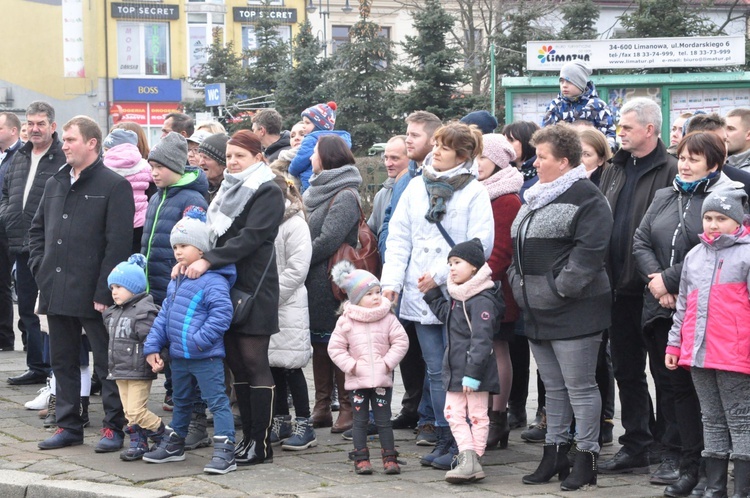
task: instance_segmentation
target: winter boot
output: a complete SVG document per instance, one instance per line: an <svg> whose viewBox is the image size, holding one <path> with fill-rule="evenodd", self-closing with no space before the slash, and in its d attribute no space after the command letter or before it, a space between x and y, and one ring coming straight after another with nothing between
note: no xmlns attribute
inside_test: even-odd
<svg viewBox="0 0 750 498"><path fill-rule="evenodd" d="M149 452L148 441L148 437L145 430L136 425L125 426L124 432L130 437L130 443L127 449L120 453L120 459L124 461L132 461L141 459L145 453Z"/></svg>
<svg viewBox="0 0 750 498"><path fill-rule="evenodd" d="M209 446L211 443L211 439L208 434L207 429L207 418L205 413L199 413L193 412L191 415L191 420L188 427L188 433L185 439L185 450L189 451L195 449Z"/></svg>
<svg viewBox="0 0 750 498"><path fill-rule="evenodd" d="M236 398L236 404L240 413L241 428L243 436L239 443L235 446L234 456L239 459L243 457L247 459L248 450L251 445L255 445L251 435L252 427L250 393L250 386L246 383L235 383L234 387Z"/></svg>
<svg viewBox="0 0 750 498"><path fill-rule="evenodd" d="M331 398L333 390L334 382L333 364L328 354L326 344L318 343L313 343L313 375L315 390L315 402L312 414L313 428L331 427L333 423L331 409Z"/></svg>
<svg viewBox="0 0 750 498"><path fill-rule="evenodd" d="M273 417L270 439L272 445L279 445L292 435L292 422L291 415L278 415Z"/></svg>
<svg viewBox="0 0 750 498"><path fill-rule="evenodd" d="M728 470L729 459L725 458L719 458L711 457L704 459L705 461L707 484L703 496L705 498L727 498L728 494L727 490Z"/></svg>
<svg viewBox="0 0 750 498"><path fill-rule="evenodd" d="M589 485L597 485L597 462L598 454L593 452L578 448L572 471L568 477L561 483L561 490L566 491L573 491Z"/></svg>
<svg viewBox="0 0 750 498"><path fill-rule="evenodd" d="M510 429L508 423L508 412L490 411L489 414L490 421L488 438L486 446L487 450L493 450L498 448L503 449L507 448Z"/></svg>
<svg viewBox="0 0 750 498"><path fill-rule="evenodd" d="M546 412L546 408L542 407L541 410L540 421L531 426L526 430L521 433L521 439L527 442L536 443L544 443L546 438L547 429Z"/></svg>
<svg viewBox="0 0 750 498"><path fill-rule="evenodd" d="M369 459L369 451L368 447L363 449L354 451L349 453L349 459L354 461L354 465L355 473L362 475L369 475L373 473L373 469Z"/></svg>
<svg viewBox="0 0 750 498"><path fill-rule="evenodd" d="M352 407L348 391L345 388L345 377L342 371L336 368L336 383L338 387L338 397L340 408L338 416L336 421L331 428L331 433L342 433L352 428L353 426L353 420Z"/></svg>
<svg viewBox="0 0 750 498"><path fill-rule="evenodd" d="M80 399L80 415L82 419L83 425L84 428L90 425L90 421L88 409L89 409L90 399L88 396L81 396Z"/></svg>
<svg viewBox="0 0 750 498"><path fill-rule="evenodd" d="M446 473L445 480L450 483L457 484L484 479L485 474L479 462L477 454L474 450L466 450L458 453L457 461L457 465Z"/></svg>
<svg viewBox="0 0 750 498"><path fill-rule="evenodd" d="M100 379L95 370L96 369L92 369L90 396L101 395L102 391L102 384Z"/></svg>
<svg viewBox="0 0 750 498"><path fill-rule="evenodd" d="M158 446L161 442L165 435L165 426L163 422L161 422L159 428L155 431L146 431L146 437L151 440L153 444L150 448L150 451L154 451Z"/></svg>
<svg viewBox="0 0 750 498"><path fill-rule="evenodd" d="M734 493L732 498L750 498L750 461L745 460L733 459L734 469Z"/></svg>
<svg viewBox="0 0 750 498"><path fill-rule="evenodd" d="M56 425L56 414L55 410L56 404L56 395L50 395L48 402L47 410L47 414L43 421L43 425L46 429L52 427Z"/></svg>
<svg viewBox="0 0 750 498"><path fill-rule="evenodd" d="M689 496L698 483L699 477L699 466L697 461L686 462L682 461L680 468L680 476L676 482L667 486L664 491L664 496L672 498Z"/></svg>
<svg viewBox="0 0 750 498"><path fill-rule="evenodd" d="M507 411L508 413L508 423L510 429L514 429L526 426L527 422L527 418L526 407L525 402L509 402Z"/></svg>
<svg viewBox="0 0 750 498"><path fill-rule="evenodd" d="M453 442L446 453L433 459L431 466L436 469L441 470L448 470L452 469L455 465L457 456L459 452L455 438Z"/></svg>
<svg viewBox="0 0 750 498"><path fill-rule="evenodd" d="M567 478L570 472L570 467L567 455L570 449L570 444L545 444L543 448L544 452L543 457L538 467L533 474L524 476L522 480L524 484L543 484L548 482L557 473L559 481Z"/></svg>
<svg viewBox="0 0 750 498"><path fill-rule="evenodd" d="M437 434L437 442L432 452L423 456L420 460L421 465L426 466L431 466L433 461L437 458L447 453L454 441L449 427L442 427L436 426L435 431Z"/></svg>
<svg viewBox="0 0 750 498"><path fill-rule="evenodd" d="M398 452L394 450L388 450L382 449L381 452L383 465L385 474L392 475L401 473L397 458L398 456Z"/></svg>
<svg viewBox="0 0 750 498"><path fill-rule="evenodd" d="M234 453L235 447L234 442L226 436L213 436L214 451L211 459L204 468L204 472L212 474L226 474L237 469Z"/></svg>
<svg viewBox="0 0 750 498"><path fill-rule="evenodd" d="M331 411L336 412L340 411L339 389L335 377L334 379L333 389L331 397Z"/></svg>
<svg viewBox="0 0 750 498"><path fill-rule="evenodd" d="M173 431L166 435L155 450L148 452L143 455L143 461L151 463L164 463L185 460L185 455L184 446L185 440Z"/></svg>
<svg viewBox="0 0 750 498"><path fill-rule="evenodd" d="M239 453L235 451L237 465L253 465L273 462L273 451L270 442L270 436L272 421L272 410L274 403L275 386L249 386L249 405L252 409L249 418L250 425L249 432L246 432L246 421L243 406L240 407L243 423L243 441L249 436L250 442L246 448ZM238 391L238 404L240 401L240 395Z"/></svg>
<svg viewBox="0 0 750 498"><path fill-rule="evenodd" d="M315 432L313 428L311 419L301 417L297 417L294 423L293 431L290 437L283 442L281 446L283 450L287 450L298 451L317 446L317 441Z"/></svg>

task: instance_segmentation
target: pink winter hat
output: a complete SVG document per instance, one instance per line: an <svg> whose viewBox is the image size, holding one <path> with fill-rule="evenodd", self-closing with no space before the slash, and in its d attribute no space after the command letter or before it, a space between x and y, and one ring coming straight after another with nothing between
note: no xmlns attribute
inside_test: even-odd
<svg viewBox="0 0 750 498"><path fill-rule="evenodd" d="M503 134L487 134L483 136L483 150L482 155L490 159L498 168L503 169L509 166L511 161L516 160L516 154L512 146Z"/></svg>
<svg viewBox="0 0 750 498"><path fill-rule="evenodd" d="M347 295L351 303L357 305L370 289L380 286L380 281L372 274L365 270L358 269L350 262L346 260L342 260L331 269L331 275L333 282L341 288Z"/></svg>

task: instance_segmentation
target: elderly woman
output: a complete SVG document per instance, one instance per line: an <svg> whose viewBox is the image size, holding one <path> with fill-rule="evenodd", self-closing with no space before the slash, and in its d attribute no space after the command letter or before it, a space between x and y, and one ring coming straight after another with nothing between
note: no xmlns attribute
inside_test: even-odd
<svg viewBox="0 0 750 498"><path fill-rule="evenodd" d="M509 274L514 295L525 315L525 332L546 390L547 430L542 460L535 472L522 478L525 484L545 484L556 474L562 479L561 490L575 490L589 484L597 484L596 463L599 451L601 399L595 378L598 353L603 330L610 325L611 291L604 263L613 221L607 202L596 186L588 180L585 167L581 163L581 146L578 134L566 124L538 130L531 139L538 155L534 164L540 180L526 191L525 200L511 228L514 252ZM578 452L571 472L567 454L570 448L569 429L574 414L576 419Z"/></svg>
<svg viewBox="0 0 750 498"><path fill-rule="evenodd" d="M713 133L696 132L685 136L677 146L678 172L672 186L658 190L634 237L633 251L638 269L647 285L644 292L643 325L645 336L653 338L653 346L650 350L652 374L661 392L661 410L672 429L665 434L679 435L679 440L661 441L671 452L664 459L663 463L651 477L651 482L668 484L676 470L677 451L680 450L679 479L666 488L665 496L687 496L697 484L700 458L703 445L700 406L689 371L684 369L668 370L664 363L665 353L679 286L683 260L689 251L699 243L699 236L703 231L701 209L703 202L710 192L723 189L742 188L741 184L732 181L721 173L725 158L725 146L722 140Z"/></svg>
<svg viewBox="0 0 750 498"><path fill-rule="evenodd" d="M226 358L234 377L234 386L242 424L243 438L236 448L235 457L238 465L251 465L272 462L273 453L270 442L270 428L272 419L275 388L268 360L269 337L279 331L278 314L267 311L278 309L279 287L274 244L285 210L284 195L274 181L275 176L264 162L260 139L251 131L241 130L234 134L226 145L226 170L219 190L209 207L207 219L214 248L184 270L188 278L197 278L209 268L235 264L237 268L236 288L256 295L248 317L240 323L233 323L225 335Z"/></svg>
<svg viewBox="0 0 750 498"><path fill-rule="evenodd" d="M312 255L309 272L306 281L311 339L313 347L313 373L315 388L315 402L312 415L313 427L332 427L331 432L338 433L352 429L352 416L351 405L344 383L344 375L333 363L328 354L327 346L337 321L337 311L341 304L334 296L328 271L329 260L344 241L355 247L357 243L357 231L360 214L358 189L362 181L353 156L345 141L336 135L325 135L320 137L314 149L311 159L313 174L310 179L310 185L303 195L312 242ZM338 386L340 412L335 424L332 423L331 404L334 376Z"/></svg>
<svg viewBox="0 0 750 498"><path fill-rule="evenodd" d="M412 180L405 190L389 224L389 232L386 244L388 257L383 268L381 282L384 296L396 303L401 293L400 319L414 323L426 367L438 441L433 451L420 460L423 465L450 470L452 456L458 453L447 421L444 415L446 392L442 380L442 363L446 344L443 326L423 299L423 294L434 287L447 285L448 272L447 256L454 244L477 238L482 242L486 259L491 255L494 238L492 209L487 189L479 183L471 172L474 161L482 152L482 134L478 128L459 123L452 123L435 130L433 151L425 159L422 176Z"/></svg>

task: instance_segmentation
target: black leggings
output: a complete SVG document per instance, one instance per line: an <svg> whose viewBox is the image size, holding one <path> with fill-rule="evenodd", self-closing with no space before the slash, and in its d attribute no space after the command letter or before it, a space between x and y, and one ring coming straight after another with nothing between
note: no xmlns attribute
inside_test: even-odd
<svg viewBox="0 0 750 498"><path fill-rule="evenodd" d="M270 367L276 387L276 392L274 412L275 415L289 415L289 408L287 402L287 387L290 393L291 393L296 417L307 418L311 416L309 405L309 397L307 384L302 368L288 369L277 367Z"/></svg>
<svg viewBox="0 0 750 498"><path fill-rule="evenodd" d="M235 379L235 383L245 383L251 386L273 386L274 381L268 361L268 351L270 336L266 335L255 336L239 334L229 334L224 337L227 361Z"/></svg>
<svg viewBox="0 0 750 498"><path fill-rule="evenodd" d="M392 387L384 388L354 389L350 397L353 409L353 429L352 434L355 451L367 448L367 429L369 422L369 408L371 408L379 436L382 450L395 450L395 443L391 420L391 409Z"/></svg>

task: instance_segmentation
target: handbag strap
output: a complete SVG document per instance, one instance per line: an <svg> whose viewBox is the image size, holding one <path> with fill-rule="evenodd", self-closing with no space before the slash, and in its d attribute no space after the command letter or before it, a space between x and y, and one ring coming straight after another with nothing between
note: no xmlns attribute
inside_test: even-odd
<svg viewBox="0 0 750 498"><path fill-rule="evenodd" d="M332 205L333 205L334 201L338 195L342 192L347 191L351 192L355 197L360 214L360 222L365 219L365 216L360 203L357 197L353 188L347 187L337 192L331 199L328 206L329 212Z"/></svg>
<svg viewBox="0 0 750 498"><path fill-rule="evenodd" d="M678 193L678 207L680 220L679 224L683 235L689 247L690 240L685 226L685 219L683 207L682 197L682 193Z"/></svg>
<svg viewBox="0 0 750 498"><path fill-rule="evenodd" d="M272 247L271 255L267 263L259 281L255 291L254 295L257 295L259 290L260 289L269 269L274 258L275 254L275 249Z"/></svg>

